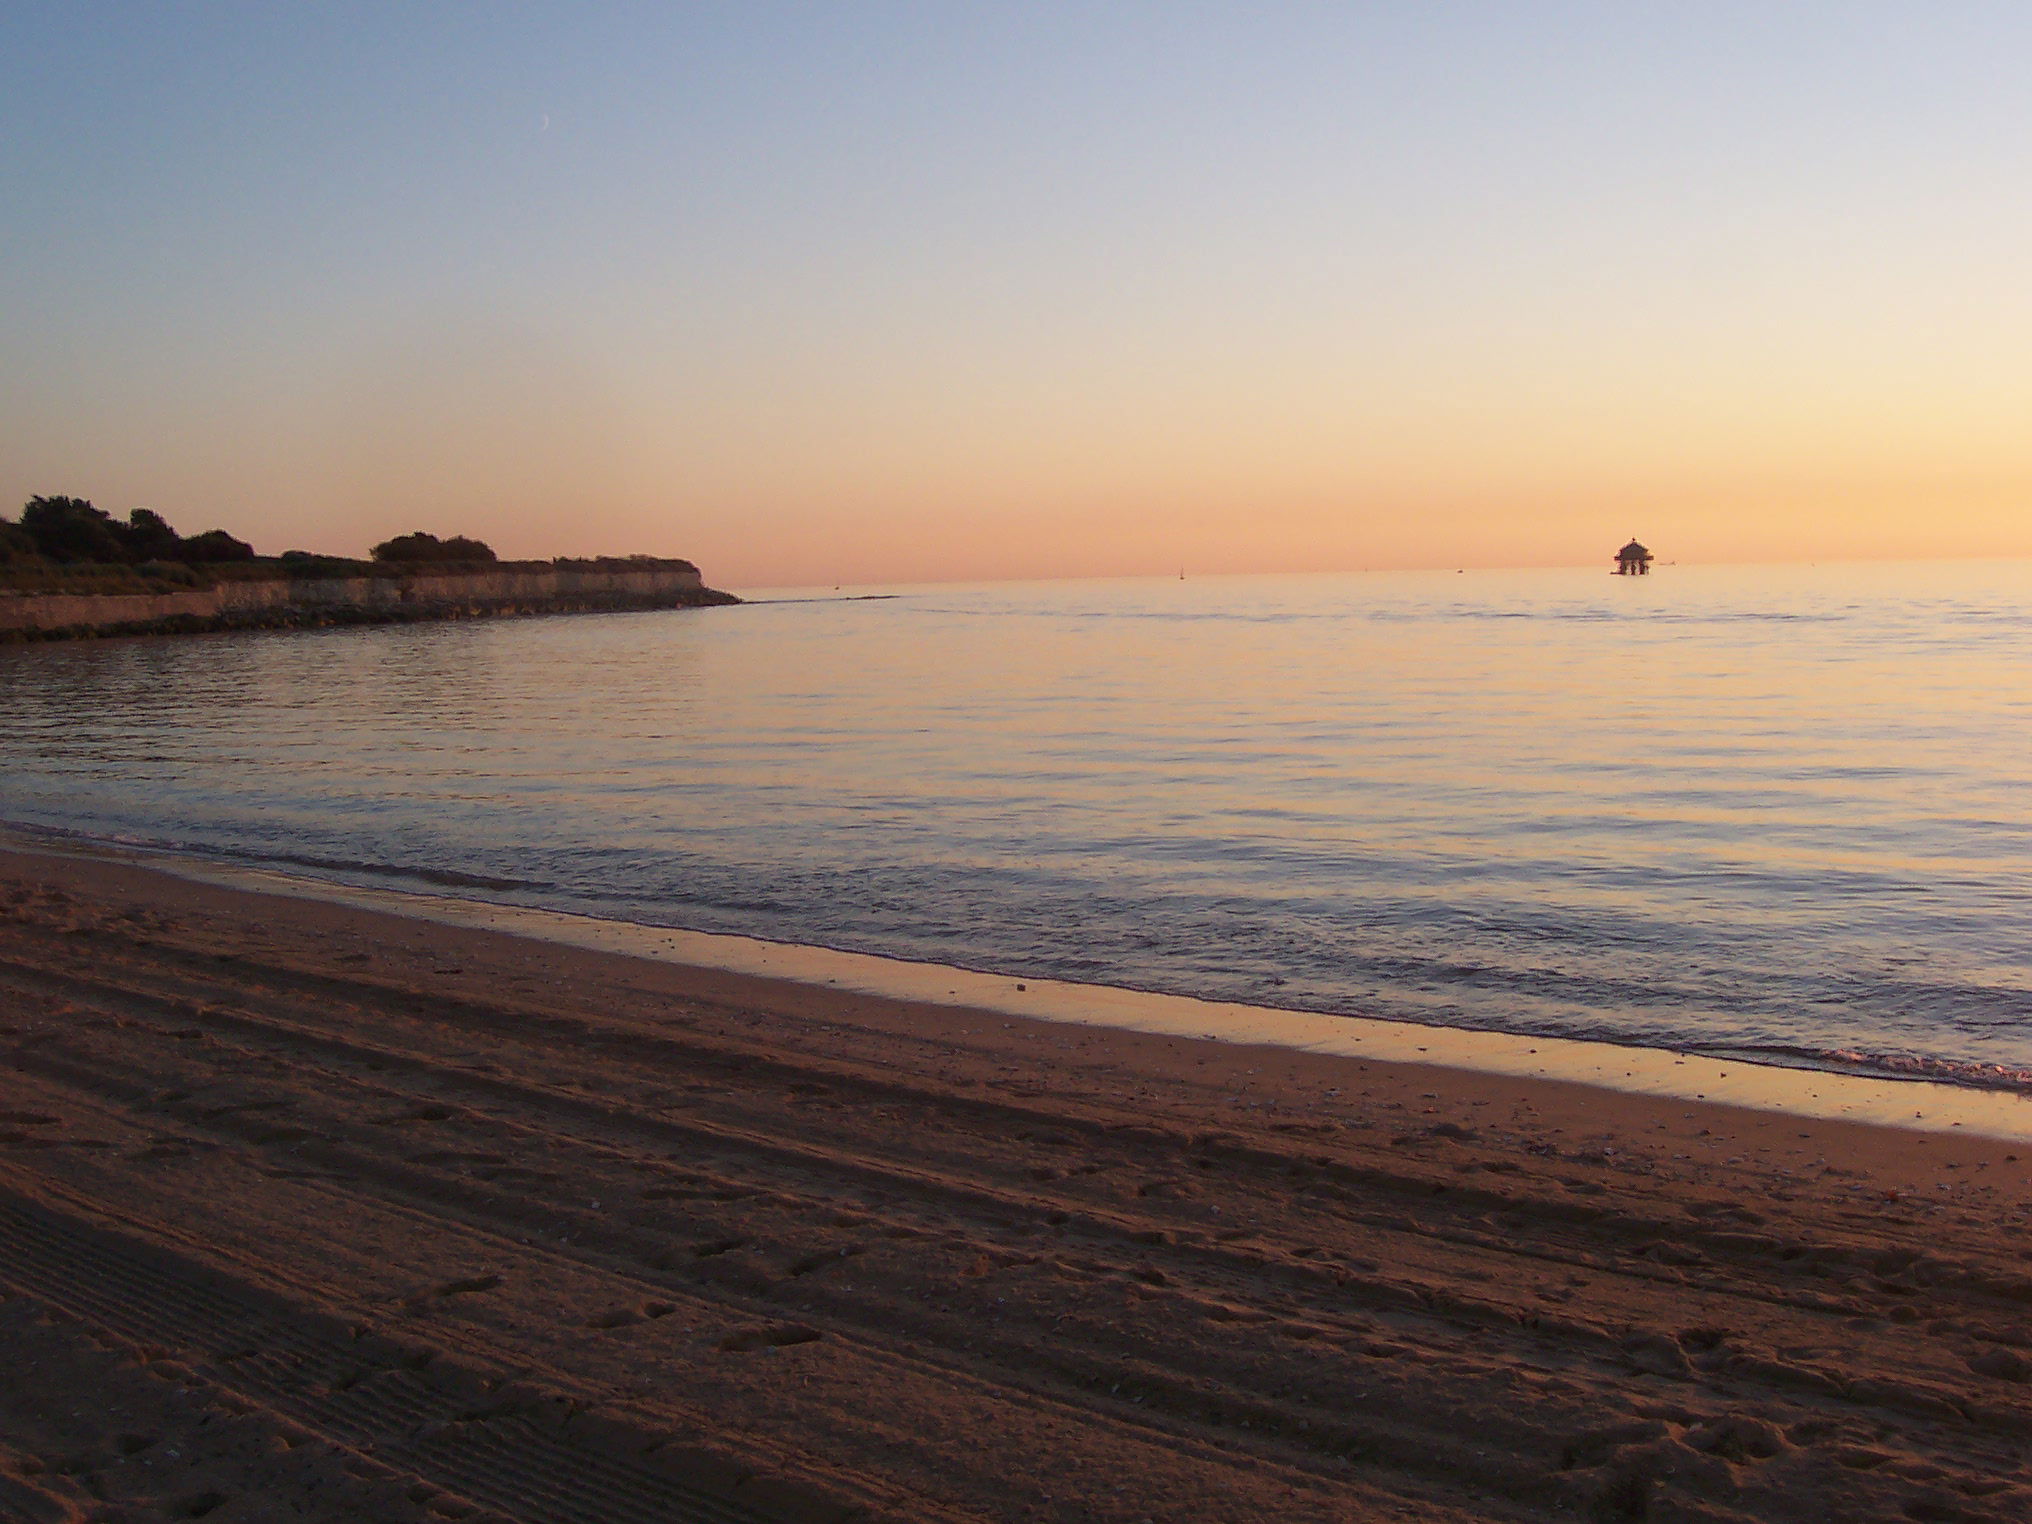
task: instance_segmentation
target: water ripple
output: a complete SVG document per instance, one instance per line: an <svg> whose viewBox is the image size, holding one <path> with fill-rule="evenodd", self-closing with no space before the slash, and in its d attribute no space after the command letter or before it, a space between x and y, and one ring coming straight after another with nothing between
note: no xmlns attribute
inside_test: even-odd
<svg viewBox="0 0 2032 1524"><path fill-rule="evenodd" d="M2024 1089L2032 1069L2032 818L2020 813L2032 774L2023 673L2032 654L2032 568L2004 565L1666 569L1638 582L1579 572L1050 584L909 590L885 602L789 602L723 610L0 650L0 816L32 823L369 882L1030 974L1337 1012L1607 1040Z"/></svg>

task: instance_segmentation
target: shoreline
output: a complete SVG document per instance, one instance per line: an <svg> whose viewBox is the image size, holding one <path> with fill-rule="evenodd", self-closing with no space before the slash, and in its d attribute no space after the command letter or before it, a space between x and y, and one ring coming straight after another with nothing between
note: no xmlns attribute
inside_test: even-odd
<svg viewBox="0 0 2032 1524"><path fill-rule="evenodd" d="M1580 1039L1436 1026L1350 1014L1314 1013L1128 988L995 973L755 937L695 931L421 891L365 886L81 836L44 835L36 828L0 821L0 850L131 863L192 881L347 906L664 962L1036 1020L1580 1085L1671 1101L1709 1102L1786 1115L1923 1132L1955 1132L2032 1143L2032 1093L1920 1077L1881 1076Z"/></svg>
<svg viewBox="0 0 2032 1524"><path fill-rule="evenodd" d="M0 644L230 633L597 612L637 612L739 604L736 596L705 586L695 565L675 560L653 564L512 562L433 568L426 564L349 565L341 575L299 576L286 561L261 565L254 577L216 573L182 582L171 579L152 591L0 590Z"/></svg>

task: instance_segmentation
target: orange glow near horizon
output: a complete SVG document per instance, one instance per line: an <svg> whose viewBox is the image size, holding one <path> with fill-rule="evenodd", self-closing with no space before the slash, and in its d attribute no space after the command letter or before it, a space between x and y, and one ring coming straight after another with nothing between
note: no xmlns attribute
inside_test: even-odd
<svg viewBox="0 0 2032 1524"><path fill-rule="evenodd" d="M639 552L688 556L727 587L1074 576L1592 563L1634 532L1672 561L2032 555L2032 308L2031 107L2013 71L2032 26L1872 5L1816 17L1751 10L1655 16L1347 8L1280 18L1215 6L1143 26L1110 9L1046 5L1004 15L869 14L584 16L499 29L444 16L398 35L291 14L208 39L156 21L114 37L43 19L15 40L34 67L0 107L25 149L11 215L23 222L0 280L0 512L39 492L156 509L187 531L222 526L262 549L350 552L409 529L480 537L510 556Z"/></svg>

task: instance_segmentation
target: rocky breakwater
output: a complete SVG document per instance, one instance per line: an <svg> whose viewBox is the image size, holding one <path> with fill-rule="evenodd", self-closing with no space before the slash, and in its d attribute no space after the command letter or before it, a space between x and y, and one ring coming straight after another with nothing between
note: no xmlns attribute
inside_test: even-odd
<svg viewBox="0 0 2032 1524"><path fill-rule="evenodd" d="M111 591L47 588L0 592L0 641L306 627L502 616L661 609L738 603L737 597L705 586L697 567L680 560L633 558L609 561L497 563L474 567L403 571L376 566L369 572L333 575L288 566L235 568L234 574Z"/></svg>

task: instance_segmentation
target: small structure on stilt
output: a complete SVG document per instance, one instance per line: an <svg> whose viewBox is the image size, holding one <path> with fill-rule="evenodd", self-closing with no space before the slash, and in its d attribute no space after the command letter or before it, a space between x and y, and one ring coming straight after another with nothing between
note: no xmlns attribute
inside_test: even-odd
<svg viewBox="0 0 2032 1524"><path fill-rule="evenodd" d="M1649 550L1634 538L1617 552L1615 575L1648 575L1653 557Z"/></svg>

